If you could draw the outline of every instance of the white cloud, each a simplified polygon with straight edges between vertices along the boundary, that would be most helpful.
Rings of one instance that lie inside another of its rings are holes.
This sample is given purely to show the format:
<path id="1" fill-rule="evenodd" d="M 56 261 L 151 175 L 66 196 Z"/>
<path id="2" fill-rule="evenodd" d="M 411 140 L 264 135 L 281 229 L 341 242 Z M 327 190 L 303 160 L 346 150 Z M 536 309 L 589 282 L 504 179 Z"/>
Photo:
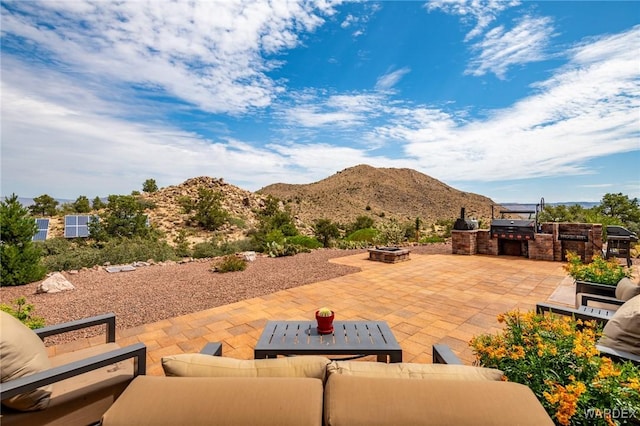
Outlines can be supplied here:
<path id="1" fill-rule="evenodd" d="M 485 119 L 470 119 L 464 114 L 424 108 L 397 110 L 398 118 L 390 125 L 379 126 L 375 132 L 383 137 L 404 141 L 406 154 L 417 160 L 422 170 L 433 176 L 446 181 L 494 181 L 592 173 L 585 165 L 591 159 L 612 154 L 637 151 L 640 131 L 640 72 L 635 51 L 628 47 L 640 45 L 640 26 L 624 33 L 593 40 L 575 48 L 569 65 L 559 70 L 549 79 L 537 85 L 537 92 L 508 108 L 494 111 Z"/>
<path id="2" fill-rule="evenodd" d="M 471 61 L 465 73 L 479 76 L 492 71 L 499 79 L 504 79 L 507 72 L 510 67 L 543 60 L 547 58 L 545 51 L 550 38 L 553 34 L 552 19 L 545 17 L 534 17 L 526 16 L 512 29 L 507 31 L 501 26 L 494 28 L 485 34 L 483 40 L 473 44 L 473 49 L 480 53 Z"/>
<path id="3" fill-rule="evenodd" d="M 74 69 L 84 78 L 138 84 L 151 91 L 176 97 L 207 111 L 236 113 L 269 105 L 281 89 L 265 72 L 279 64 L 263 59 L 271 54 L 294 47 L 299 43 L 298 33 L 313 30 L 323 23 L 323 17 L 334 12 L 333 5 L 327 2 L 280 1 L 274 2 L 221 0 L 202 2 L 93 2 L 87 1 L 19 2 L 3 5 L 2 18 L 3 37 L 10 43 L 21 37 L 35 44 L 64 70 L 66 64 Z"/>
<path id="4" fill-rule="evenodd" d="M 410 69 L 407 67 L 403 67 L 403 68 L 390 72 L 379 77 L 376 82 L 375 89 L 379 91 L 386 91 L 391 89 L 401 80 L 403 76 L 410 72 Z"/>
<path id="5" fill-rule="evenodd" d="M 293 105 L 282 106 L 282 114 L 287 122 L 292 125 L 311 128 L 320 127 L 329 125 L 343 127 L 350 127 L 356 125 L 362 125 L 372 118 L 380 114 L 384 98 L 378 95 L 365 93 L 357 94 L 327 95 L 323 92 L 309 91 L 303 94 L 293 95 Z"/>
<path id="6" fill-rule="evenodd" d="M 428 11 L 441 10 L 446 13 L 460 16 L 464 23 L 470 25 L 475 23 L 474 28 L 465 36 L 465 42 L 481 35 L 496 18 L 498 14 L 507 9 L 519 5 L 521 1 L 513 0 L 430 0 L 425 5 Z"/>

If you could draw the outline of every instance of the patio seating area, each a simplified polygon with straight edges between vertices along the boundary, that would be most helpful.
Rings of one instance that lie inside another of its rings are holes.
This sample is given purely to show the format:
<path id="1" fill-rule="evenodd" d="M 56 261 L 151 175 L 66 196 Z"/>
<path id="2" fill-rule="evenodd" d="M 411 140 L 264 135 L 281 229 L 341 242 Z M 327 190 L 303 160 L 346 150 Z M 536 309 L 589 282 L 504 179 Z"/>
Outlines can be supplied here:
<path id="1" fill-rule="evenodd" d="M 147 374 L 162 376 L 163 372 L 160 362 L 163 356 L 200 351 L 208 342 L 222 342 L 224 356 L 240 359 L 253 359 L 255 347 L 267 320 L 311 320 L 319 306 L 328 306 L 336 312 L 336 320 L 367 320 L 386 321 L 403 350 L 403 362 L 431 363 L 433 344 L 446 344 L 467 364 L 471 364 L 474 356 L 467 342 L 475 335 L 498 329 L 497 315 L 511 309 L 532 310 L 538 302 L 550 300 L 572 306 L 575 299 L 573 284 L 567 285 L 567 275 L 559 262 L 537 261 L 518 257 L 496 256 L 424 255 L 412 254 L 411 261 L 392 264 L 369 261 L 366 252 L 331 260 L 337 263 L 359 267 L 360 272 L 283 291 L 115 332 L 116 340 L 122 346 L 143 342 L 147 348 Z M 51 356 L 103 343 L 104 336 L 46 348 Z M 376 360 L 374 355 L 363 360 Z"/>

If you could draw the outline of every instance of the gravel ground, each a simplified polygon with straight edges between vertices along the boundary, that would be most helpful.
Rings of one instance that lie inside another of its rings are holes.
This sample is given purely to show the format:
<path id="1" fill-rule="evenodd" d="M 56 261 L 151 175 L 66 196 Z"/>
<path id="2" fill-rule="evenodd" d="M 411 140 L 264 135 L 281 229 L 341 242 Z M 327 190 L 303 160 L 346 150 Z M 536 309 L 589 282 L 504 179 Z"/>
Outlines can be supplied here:
<path id="1" fill-rule="evenodd" d="M 276 258 L 260 257 L 249 263 L 245 271 L 228 273 L 212 273 L 212 260 L 179 264 L 175 263 L 161 264 L 141 267 L 131 272 L 109 273 L 102 268 L 83 270 L 76 274 L 62 273 L 75 286 L 75 290 L 52 294 L 35 294 L 39 282 L 15 287 L 0 287 L 0 301 L 7 303 L 25 295 L 28 301 L 35 305 L 35 313 L 45 318 L 47 324 L 55 324 L 110 312 L 116 313 L 118 329 L 128 328 L 247 299 L 356 272 L 358 268 L 329 263 L 329 259 L 365 252 L 367 250 L 334 250 L 330 249 L 299 254 L 295 256 Z M 103 329 L 95 328 L 47 339 L 46 344 L 54 344 L 102 333 Z M 412 252 L 418 254 L 451 253 L 450 243 L 412 247 Z"/>

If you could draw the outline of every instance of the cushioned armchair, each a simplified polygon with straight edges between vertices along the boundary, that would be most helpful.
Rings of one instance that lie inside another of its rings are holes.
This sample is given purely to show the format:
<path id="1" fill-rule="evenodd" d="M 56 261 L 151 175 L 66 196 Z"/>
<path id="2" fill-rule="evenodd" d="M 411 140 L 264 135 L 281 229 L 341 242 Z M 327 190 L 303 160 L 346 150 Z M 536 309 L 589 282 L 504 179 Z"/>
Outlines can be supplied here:
<path id="1" fill-rule="evenodd" d="M 1 372 L 0 397 L 2 401 L 2 412 L 0 421 L 4 426 L 17 424 L 32 425 L 86 425 L 99 423 L 102 415 L 122 392 L 134 377 L 146 373 L 146 347 L 140 343 L 121 348 L 115 342 L 115 314 L 108 314 L 39 329 L 31 330 L 9 314 L 0 311 L 0 350 Z M 103 344 L 49 358 L 42 339 L 49 336 L 99 325 L 106 326 L 106 338 Z"/>

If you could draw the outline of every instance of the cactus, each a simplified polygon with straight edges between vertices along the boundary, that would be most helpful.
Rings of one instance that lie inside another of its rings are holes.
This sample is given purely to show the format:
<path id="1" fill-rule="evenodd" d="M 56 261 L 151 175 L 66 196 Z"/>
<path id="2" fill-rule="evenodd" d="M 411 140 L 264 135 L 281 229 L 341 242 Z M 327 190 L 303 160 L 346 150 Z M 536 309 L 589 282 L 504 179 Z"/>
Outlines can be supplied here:
<path id="1" fill-rule="evenodd" d="M 326 307 L 323 307 L 319 309 L 317 314 L 321 317 L 329 317 L 334 313 L 330 309 Z"/>

